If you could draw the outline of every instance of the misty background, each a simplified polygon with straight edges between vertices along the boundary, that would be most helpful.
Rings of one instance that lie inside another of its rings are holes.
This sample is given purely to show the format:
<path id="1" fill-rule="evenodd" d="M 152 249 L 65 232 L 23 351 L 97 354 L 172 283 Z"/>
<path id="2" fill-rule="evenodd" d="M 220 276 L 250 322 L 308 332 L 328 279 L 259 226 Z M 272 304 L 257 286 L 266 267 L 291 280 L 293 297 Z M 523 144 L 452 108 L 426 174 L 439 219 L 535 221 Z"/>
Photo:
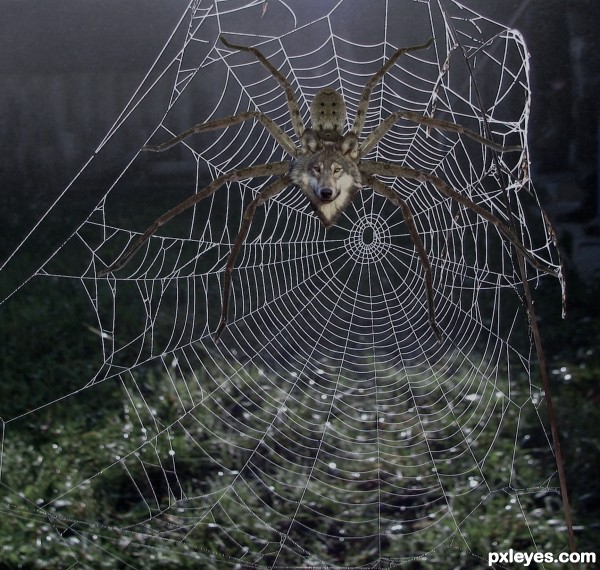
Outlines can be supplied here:
<path id="1" fill-rule="evenodd" d="M 0 159 L 1 185 L 0 200 L 1 262 L 10 254 L 90 158 L 157 56 L 189 3 L 185 0 L 2 0 L 0 28 L 0 125 L 2 136 Z M 493 3 L 471 0 L 464 4 L 503 24 L 519 29 L 524 35 L 531 54 L 531 72 L 533 97 L 529 138 L 534 183 L 543 204 L 552 214 L 561 236 L 566 236 L 566 255 L 587 276 L 600 266 L 598 239 L 598 145 L 600 93 L 600 3 L 594 0 L 498 0 Z M 75 200 L 55 212 L 57 216 L 68 216 L 70 212 L 81 219 L 95 206 L 112 168 L 110 157 L 79 185 Z M 134 135 L 122 137 L 111 148 L 113 159 L 118 163 L 140 147 Z M 268 11 L 260 25 L 268 26 Z"/>

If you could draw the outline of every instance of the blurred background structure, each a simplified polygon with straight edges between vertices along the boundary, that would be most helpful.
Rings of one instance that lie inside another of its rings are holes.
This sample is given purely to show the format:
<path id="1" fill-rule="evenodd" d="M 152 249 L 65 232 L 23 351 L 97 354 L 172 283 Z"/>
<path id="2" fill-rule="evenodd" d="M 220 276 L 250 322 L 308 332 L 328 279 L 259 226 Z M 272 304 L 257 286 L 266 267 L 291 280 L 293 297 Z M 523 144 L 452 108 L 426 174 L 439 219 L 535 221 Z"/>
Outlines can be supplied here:
<path id="1" fill-rule="evenodd" d="M 0 195 L 1 242 L 0 259 L 4 259 L 88 159 L 130 97 L 159 52 L 187 4 L 186 0 L 133 0 L 124 4 L 116 0 L 100 1 L 54 0 L 42 3 L 31 0 L 2 0 L 0 67 L 0 107 L 2 191 Z M 556 222 L 567 259 L 589 278 L 600 265 L 600 249 L 598 231 L 598 156 L 600 80 L 600 4 L 594 0 L 502 0 L 483 7 L 473 0 L 464 4 L 485 10 L 486 16 L 523 32 L 530 51 L 533 100 L 529 138 L 534 182 L 543 203 Z M 121 150 L 124 155 L 130 150 L 124 137 Z M 82 198 L 81 208 L 94 207 Z"/>

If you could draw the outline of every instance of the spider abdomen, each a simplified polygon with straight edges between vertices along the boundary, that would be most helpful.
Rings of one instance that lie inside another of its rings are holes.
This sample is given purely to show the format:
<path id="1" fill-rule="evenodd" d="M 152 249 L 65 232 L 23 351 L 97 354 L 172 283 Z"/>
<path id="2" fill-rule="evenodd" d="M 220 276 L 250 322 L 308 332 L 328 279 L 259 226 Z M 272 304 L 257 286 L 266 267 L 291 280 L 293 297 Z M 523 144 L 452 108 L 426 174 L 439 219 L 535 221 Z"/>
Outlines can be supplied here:
<path id="1" fill-rule="evenodd" d="M 346 118 L 346 107 L 343 99 L 340 93 L 330 88 L 326 88 L 319 91 L 314 98 L 310 110 L 312 127 L 319 138 L 324 141 L 335 141 L 341 137 L 345 126 Z"/>

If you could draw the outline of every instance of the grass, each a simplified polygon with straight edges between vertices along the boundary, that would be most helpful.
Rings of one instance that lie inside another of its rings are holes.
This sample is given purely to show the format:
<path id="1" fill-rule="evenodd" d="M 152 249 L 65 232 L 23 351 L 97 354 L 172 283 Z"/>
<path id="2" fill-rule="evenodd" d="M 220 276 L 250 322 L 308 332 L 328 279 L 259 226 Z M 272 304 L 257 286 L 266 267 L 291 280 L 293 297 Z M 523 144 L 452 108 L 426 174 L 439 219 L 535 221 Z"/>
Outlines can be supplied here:
<path id="1" fill-rule="evenodd" d="M 419 462 L 419 455 L 384 454 L 385 444 L 374 445 L 370 471 L 355 453 L 357 433 L 385 438 L 391 451 L 399 449 L 401 436 L 390 407 L 390 423 L 378 427 L 374 419 L 332 417 L 328 429 L 337 434 L 336 466 L 318 464 L 314 446 L 321 440 L 323 423 L 313 417 L 326 409 L 312 399 L 310 388 L 279 418 L 289 393 L 284 383 L 257 369 L 238 374 L 227 362 L 207 359 L 193 380 L 161 369 L 139 367 L 131 374 L 82 390 L 100 365 L 88 301 L 77 282 L 46 278 L 32 281 L 2 308 L 0 323 L 0 357 L 4 366 L 0 386 L 0 416 L 4 423 L 0 493 L 0 568 L 241 568 L 239 557 L 264 564 L 313 565 L 320 559 L 335 565 L 367 565 L 374 559 L 391 560 L 413 552 L 429 552 L 427 558 L 407 561 L 404 567 L 414 570 L 440 568 L 484 568 L 487 551 L 530 550 L 533 535 L 538 549 L 557 552 L 566 545 L 559 498 L 545 482 L 553 461 L 534 406 L 499 408 L 503 429 L 481 429 L 475 448 L 483 462 L 486 481 L 496 492 L 473 494 L 480 482 L 467 476 L 474 463 L 468 454 L 460 453 L 463 435 L 445 436 L 458 450 L 447 463 L 436 463 L 438 474 L 466 472 L 466 476 L 451 478 L 443 496 L 421 496 L 417 487 L 385 495 L 389 483 L 431 477 L 431 462 Z M 567 322 L 557 321 L 558 298 L 538 309 L 549 362 L 581 552 L 596 549 L 600 507 L 600 388 L 600 330 L 597 304 L 598 286 L 574 281 L 571 290 L 571 314 Z M 282 535 L 314 555 L 303 557 L 285 548 L 277 559 Z M 436 395 L 422 394 L 421 404 L 435 411 Z M 364 409 L 376 409 L 371 394 L 358 400 Z M 418 451 L 425 441 L 422 431 L 411 435 Z M 259 453 L 252 453 L 261 437 L 269 444 Z M 250 468 L 241 479 L 236 470 L 249 462 Z M 437 424 L 439 430 L 451 429 L 450 419 Z M 510 469 L 513 488 L 502 486 Z M 138 316 L 124 314 L 124 327 Z M 213 383 L 231 377 L 218 390 Z M 523 437 L 515 441 L 516 421 Z M 468 536 L 469 553 L 460 535 Z M 538 412 L 545 419 L 543 403 Z"/>
<path id="2" fill-rule="evenodd" d="M 236 377 L 220 393 L 187 416 L 177 394 L 189 393 L 189 401 L 202 399 L 216 371 L 210 371 L 190 394 L 190 383 L 181 379 L 174 382 L 152 372 L 138 378 L 133 386 L 123 386 L 121 407 L 107 409 L 93 430 L 78 413 L 70 423 L 54 426 L 38 437 L 8 437 L 5 447 L 4 489 L 20 489 L 27 500 L 6 493 L 0 525 L 0 551 L 7 567 L 37 568 L 68 567 L 66 560 L 77 561 L 81 567 L 137 567 L 220 568 L 247 548 L 251 554 L 258 544 L 270 545 L 260 559 L 263 564 L 273 563 L 282 532 L 322 560 L 341 565 L 363 565 L 380 556 L 394 558 L 413 552 L 434 550 L 427 560 L 414 561 L 407 567 L 429 569 L 451 561 L 455 568 L 478 568 L 477 557 L 467 556 L 458 529 L 468 537 L 472 551 L 482 557 L 488 551 L 529 546 L 532 525 L 538 544 L 554 550 L 564 541 L 556 523 L 557 502 L 545 488 L 522 495 L 503 488 L 481 502 L 470 494 L 463 478 L 456 478 L 456 486 L 447 488 L 447 497 L 422 496 L 418 487 L 401 494 L 390 494 L 377 506 L 387 482 L 396 481 L 400 472 L 429 476 L 430 464 L 420 466 L 417 458 L 396 456 L 380 459 L 366 472 L 364 459 L 352 459 L 352 442 L 343 443 L 344 423 L 333 420 L 332 430 L 339 432 L 338 465 L 314 474 L 309 485 L 297 454 L 307 454 L 305 440 L 319 434 L 297 432 L 297 423 L 277 423 L 264 452 L 252 460 L 252 469 L 244 479 L 236 478 L 236 469 L 247 462 L 252 448 L 245 433 L 232 421 L 221 421 L 221 416 L 239 417 L 239 406 L 252 418 L 250 426 L 273 420 L 272 408 L 250 398 L 239 399 L 240 389 L 250 394 L 273 389 L 270 380 L 257 372 Z M 493 443 L 493 456 L 488 459 L 490 474 L 514 456 L 514 438 L 484 433 L 483 449 Z M 511 464 L 523 481 L 540 479 L 544 462 L 533 459 L 539 450 L 529 449 Z M 452 463 L 451 473 L 471 469 L 470 458 L 457 456 Z M 278 562 L 282 566 L 302 564 L 297 555 L 284 551 Z M 219 504 L 206 522 L 199 524 L 207 504 Z M 284 390 L 270 396 L 274 409 L 286 398 Z M 311 507 L 295 517 L 298 500 Z M 359 522 L 361 538 L 351 539 Z M 397 518 L 403 510 L 410 514 L 404 522 Z M 341 477 L 332 488 L 329 475 Z M 309 407 L 299 407 L 299 412 L 310 416 Z M 384 527 L 372 512 L 378 508 Z M 314 461 L 306 457 L 305 468 Z M 218 502 L 210 498 L 223 495 Z"/>

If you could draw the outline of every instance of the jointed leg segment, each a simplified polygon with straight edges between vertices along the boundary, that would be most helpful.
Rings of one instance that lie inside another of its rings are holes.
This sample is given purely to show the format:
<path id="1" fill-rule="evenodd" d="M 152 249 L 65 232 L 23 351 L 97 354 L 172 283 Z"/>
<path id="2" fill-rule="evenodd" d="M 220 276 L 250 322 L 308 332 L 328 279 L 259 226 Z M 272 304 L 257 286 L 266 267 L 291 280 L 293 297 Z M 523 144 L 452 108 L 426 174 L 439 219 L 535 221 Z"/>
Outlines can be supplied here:
<path id="1" fill-rule="evenodd" d="M 225 128 L 245 121 L 250 119 L 254 119 L 260 122 L 290 156 L 296 156 L 297 152 L 296 146 L 290 137 L 271 119 L 263 113 L 256 111 L 247 111 L 234 116 L 198 124 L 167 141 L 158 145 L 146 145 L 141 149 L 147 151 L 161 152 L 170 148 L 194 134 Z"/>
<path id="2" fill-rule="evenodd" d="M 481 144 L 499 152 L 517 152 L 523 149 L 519 146 L 503 146 L 480 135 L 474 131 L 470 130 L 459 124 L 423 116 L 418 113 L 407 111 L 394 112 L 389 116 L 372 131 L 365 139 L 361 145 L 359 151 L 361 156 L 367 154 L 387 133 L 395 123 L 402 119 L 437 129 L 443 131 L 453 132 L 464 135 Z"/>
<path id="3" fill-rule="evenodd" d="M 247 207 L 244 213 L 240 228 L 228 258 L 223 278 L 222 297 L 222 306 L 220 322 L 214 335 L 214 340 L 218 341 L 227 323 L 229 308 L 232 278 L 232 272 L 234 268 L 237 257 L 248 234 L 251 224 L 253 218 L 257 208 L 276 195 L 292 182 L 286 176 L 277 180 L 259 193 Z"/>
<path id="4" fill-rule="evenodd" d="M 367 161 L 361 161 L 360 166 L 361 174 L 367 178 L 376 175 L 394 176 L 400 178 L 413 179 L 429 183 L 437 189 L 441 194 L 450 198 L 464 206 L 495 226 L 498 230 L 523 256 L 530 265 L 540 271 L 559 278 L 559 270 L 546 265 L 537 259 L 523 244 L 511 228 L 490 212 L 456 190 L 438 177 L 419 170 L 414 169 L 390 163 Z"/>
<path id="5" fill-rule="evenodd" d="M 394 191 L 382 182 L 373 176 L 366 176 L 366 183 L 377 193 L 385 197 L 401 210 L 412 241 L 419 256 L 423 268 L 427 298 L 429 322 L 432 329 L 438 340 L 441 341 L 443 337 L 440 329 L 436 321 L 433 291 L 433 282 L 431 266 L 425 249 L 415 224 L 412 213 L 407 203 Z"/>
<path id="6" fill-rule="evenodd" d="M 296 137 L 300 139 L 305 129 L 305 127 L 300 115 L 299 107 L 292 87 L 288 80 L 284 77 L 262 53 L 260 50 L 254 47 L 243 46 L 230 43 L 221 36 L 220 40 L 226 47 L 240 51 L 244 51 L 253 54 L 277 81 L 284 90 L 286 97 L 292 123 Z"/>
<path id="7" fill-rule="evenodd" d="M 236 181 L 251 178 L 286 174 L 289 166 L 287 161 L 252 166 L 235 170 L 218 177 L 201 191 L 191 196 L 155 220 L 137 240 L 126 249 L 112 265 L 98 272 L 99 277 L 106 275 L 122 268 L 137 252 L 160 227 L 181 213 L 210 196 L 226 182 Z"/>
<path id="8" fill-rule="evenodd" d="M 431 38 L 424 44 L 411 47 L 398 49 L 374 75 L 369 80 L 366 84 L 363 90 L 357 111 L 354 123 L 351 131 L 359 137 L 363 128 L 372 91 L 375 86 L 383 77 L 401 56 L 407 53 L 414 51 L 423 50 L 429 48 L 433 42 L 433 38 Z"/>

